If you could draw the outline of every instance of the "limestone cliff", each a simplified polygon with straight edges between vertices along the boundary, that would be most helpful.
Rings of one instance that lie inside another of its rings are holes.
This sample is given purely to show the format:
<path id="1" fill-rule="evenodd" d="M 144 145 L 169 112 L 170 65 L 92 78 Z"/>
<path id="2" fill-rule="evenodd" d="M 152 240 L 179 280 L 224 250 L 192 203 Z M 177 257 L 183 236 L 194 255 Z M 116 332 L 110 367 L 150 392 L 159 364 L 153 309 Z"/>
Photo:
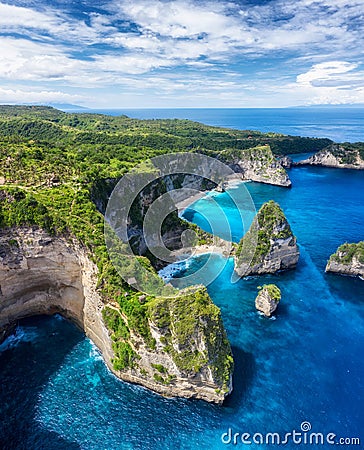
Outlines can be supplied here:
<path id="1" fill-rule="evenodd" d="M 278 305 L 281 299 L 281 294 L 280 290 L 275 284 L 264 285 L 264 286 L 260 288 L 258 296 L 256 297 L 255 304 L 257 310 L 261 312 L 267 317 L 271 317 L 271 316 L 277 308 Z"/>
<path id="2" fill-rule="evenodd" d="M 246 276 L 256 274 L 274 273 L 280 270 L 287 270 L 295 267 L 298 261 L 299 255 L 299 251 L 295 237 L 285 216 L 279 205 L 273 201 L 269 201 L 261 207 L 249 230 L 240 242 L 235 258 L 235 272 L 240 276 Z"/>
<path id="3" fill-rule="evenodd" d="M 280 161 L 277 160 L 273 154 L 269 145 L 264 145 L 244 150 L 228 151 L 226 154 L 222 153 L 222 158 L 232 167 L 235 172 L 241 173 L 243 180 L 249 180 L 262 183 L 287 187 L 291 187 L 291 182 L 286 171 Z"/>
<path id="4" fill-rule="evenodd" d="M 221 403 L 232 388 L 231 381 L 233 362 L 230 347 L 222 324 L 219 310 L 204 291 L 183 294 L 177 299 L 153 299 L 150 307 L 144 296 L 139 296 L 139 302 L 145 302 L 148 313 L 149 334 L 151 338 L 149 342 L 138 332 L 138 324 L 129 324 L 128 319 L 121 311 L 117 302 L 105 302 L 97 288 L 97 267 L 90 259 L 87 251 L 74 240 L 68 237 L 52 236 L 39 229 L 26 227 L 1 230 L 0 239 L 0 336 L 5 337 L 6 333 L 18 319 L 33 315 L 59 313 L 75 322 L 100 349 L 109 368 L 122 379 L 140 384 L 164 395 L 200 398 L 212 402 Z M 110 327 L 110 320 L 117 320 L 116 327 Z M 175 303 L 176 307 L 168 313 L 167 308 Z"/>
<path id="5" fill-rule="evenodd" d="M 76 241 L 62 237 L 54 237 L 39 229 L 23 227 L 0 231 L 0 330 L 5 330 L 20 318 L 34 315 L 59 313 L 75 322 L 92 339 L 102 352 L 106 362 L 109 364 L 113 355 L 107 330 L 103 323 L 101 312 L 103 304 L 96 288 L 97 280 L 97 268 L 90 260 L 85 250 Z"/>
<path id="6" fill-rule="evenodd" d="M 330 258 L 326 266 L 325 272 L 331 272 L 340 274 L 345 275 L 353 276 L 357 276 L 364 279 L 364 241 L 360 241 L 359 243 L 352 243 L 350 244 L 346 243 L 340 246 L 334 254 Z"/>
<path id="7" fill-rule="evenodd" d="M 219 309 L 213 303 L 202 286 L 198 291 L 183 291 L 174 298 L 153 298 L 149 299 L 143 296 L 148 314 L 148 320 L 152 339 L 148 342 L 130 330 L 126 317 L 121 314 L 117 307 L 106 307 L 105 316 L 106 322 L 113 321 L 118 321 L 117 330 L 124 329 L 124 333 L 115 332 L 111 334 L 116 357 L 120 346 L 130 345 L 130 352 L 132 360 L 128 368 L 124 367 L 125 359 L 113 358 L 113 366 L 117 375 L 124 379 L 139 383 L 156 391 L 168 396 L 180 396 L 188 398 L 199 398 L 210 401 L 221 403 L 226 395 L 232 391 L 232 378 L 233 360 L 230 347 L 222 323 Z"/>
<path id="8" fill-rule="evenodd" d="M 293 164 L 297 166 L 304 165 L 322 166 L 327 167 L 353 169 L 364 169 L 364 149 L 354 144 L 332 144 L 332 145 L 311 156 L 311 157 Z"/>
<path id="9" fill-rule="evenodd" d="M 292 158 L 286 155 L 278 157 L 278 161 L 285 169 L 288 168 L 288 169 L 292 167 L 293 163 L 293 162 Z"/>

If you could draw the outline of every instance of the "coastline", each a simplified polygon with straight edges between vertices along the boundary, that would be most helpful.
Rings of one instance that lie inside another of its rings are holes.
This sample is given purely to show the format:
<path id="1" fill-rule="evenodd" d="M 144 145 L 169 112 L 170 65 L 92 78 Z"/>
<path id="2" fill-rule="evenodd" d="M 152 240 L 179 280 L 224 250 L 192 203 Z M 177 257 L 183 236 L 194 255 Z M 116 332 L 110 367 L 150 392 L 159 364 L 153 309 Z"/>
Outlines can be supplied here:
<path id="1" fill-rule="evenodd" d="M 214 193 L 219 194 L 225 192 L 229 189 L 234 189 L 238 188 L 240 184 L 243 184 L 251 182 L 251 180 L 245 180 L 237 176 L 240 174 L 236 174 L 236 176 L 226 180 L 215 188 L 197 193 L 192 195 L 181 201 L 175 202 L 175 205 L 178 211 L 178 215 L 181 216 L 186 209 L 192 204 L 208 195 L 210 193 Z"/>
<path id="2" fill-rule="evenodd" d="M 177 207 L 179 217 L 181 217 L 184 211 L 191 205 L 202 198 L 206 196 L 207 193 L 212 191 L 202 191 L 198 193 L 188 197 L 185 199 L 175 203 L 176 209 Z"/>

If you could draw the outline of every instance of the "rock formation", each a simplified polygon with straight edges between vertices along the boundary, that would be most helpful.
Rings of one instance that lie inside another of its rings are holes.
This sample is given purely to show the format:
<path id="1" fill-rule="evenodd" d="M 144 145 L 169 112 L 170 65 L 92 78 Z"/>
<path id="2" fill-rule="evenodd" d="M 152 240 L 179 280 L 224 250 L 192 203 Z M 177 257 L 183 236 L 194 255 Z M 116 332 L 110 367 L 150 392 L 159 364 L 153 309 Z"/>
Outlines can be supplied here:
<path id="1" fill-rule="evenodd" d="M 340 246 L 335 253 L 331 255 L 326 267 L 325 272 L 331 272 L 336 273 L 344 275 L 354 276 L 358 276 L 364 280 L 364 241 L 360 241 L 359 243 L 346 243 Z"/>
<path id="2" fill-rule="evenodd" d="M 364 162 L 363 158 L 364 152 L 364 148 L 355 147 L 355 144 L 332 144 L 332 145 L 311 156 L 311 157 L 293 164 L 297 166 L 304 165 L 308 165 L 351 169 L 364 169 Z"/>
<path id="3" fill-rule="evenodd" d="M 257 274 L 274 273 L 280 270 L 287 270 L 295 267 L 298 261 L 299 255 L 299 251 L 295 237 L 285 216 L 279 205 L 273 201 L 269 201 L 262 206 L 248 231 L 239 244 L 235 258 L 235 272 L 239 277 Z"/>
<path id="4" fill-rule="evenodd" d="M 278 162 L 283 166 L 281 167 L 287 168 L 291 168 L 293 164 L 293 159 L 286 155 L 277 158 Z"/>
<path id="5" fill-rule="evenodd" d="M 291 187 L 291 182 L 283 166 L 274 156 L 269 145 L 264 145 L 235 152 L 227 158 L 227 161 L 236 172 L 241 172 L 243 180 L 249 180 L 262 183 L 287 187 Z"/>
<path id="6" fill-rule="evenodd" d="M 257 310 L 263 313 L 266 317 L 270 317 L 276 309 L 281 299 L 281 294 L 280 290 L 277 286 L 273 284 L 268 284 L 270 285 L 265 285 L 261 287 L 255 301 L 255 305 Z"/>
<path id="7" fill-rule="evenodd" d="M 128 322 L 128 318 L 122 313 L 117 302 L 105 302 L 97 288 L 97 267 L 90 259 L 87 251 L 71 238 L 50 235 L 36 228 L 20 227 L 0 231 L 0 337 L 4 338 L 17 320 L 32 315 L 59 313 L 75 322 L 100 349 L 109 368 L 122 379 L 140 384 L 164 395 L 200 398 L 212 402 L 221 403 L 232 388 L 233 361 L 230 346 L 222 323 L 219 309 L 214 305 L 204 289 L 191 293 L 182 292 L 180 297 L 173 299 L 154 299 L 148 303 L 144 297 L 149 317 L 148 321 L 152 344 L 148 343 Z M 116 324 L 120 337 L 113 327 L 109 327 L 111 318 Z M 140 299 L 140 294 L 135 293 L 136 299 Z M 125 361 L 125 357 L 130 357 L 130 361 Z"/>

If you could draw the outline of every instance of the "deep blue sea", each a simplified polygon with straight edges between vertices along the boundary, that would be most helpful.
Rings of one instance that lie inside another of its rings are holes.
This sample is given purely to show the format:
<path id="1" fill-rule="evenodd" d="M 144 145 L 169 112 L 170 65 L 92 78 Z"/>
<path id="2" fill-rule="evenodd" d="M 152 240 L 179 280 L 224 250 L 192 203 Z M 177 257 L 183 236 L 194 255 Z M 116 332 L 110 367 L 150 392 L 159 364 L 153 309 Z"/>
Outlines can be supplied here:
<path id="1" fill-rule="evenodd" d="M 118 109 L 96 110 L 82 110 L 74 112 L 95 112 L 113 115 L 126 115 L 133 118 L 146 119 L 168 118 L 175 119 L 188 119 L 215 126 L 234 128 L 244 130 L 256 130 L 264 132 L 276 132 L 293 135 L 330 138 L 336 142 L 353 142 L 364 141 L 364 108 L 352 108 L 336 106 L 326 107 L 286 108 L 251 108 L 229 109 L 200 108 L 188 109 L 184 108 L 178 109 Z"/>
<path id="2" fill-rule="evenodd" d="M 313 432 L 326 434 L 333 433 L 339 438 L 361 438 L 361 446 L 342 445 L 338 448 L 364 448 L 364 284 L 362 280 L 323 273 L 327 259 L 343 241 L 353 242 L 364 239 L 364 172 L 347 170 L 300 167 L 288 171 L 294 186 L 290 189 L 254 183 L 242 183 L 234 192 L 234 197 L 247 188 L 257 208 L 268 199 L 275 199 L 284 210 L 299 243 L 301 256 L 296 270 L 272 276 L 251 277 L 235 282 L 231 281 L 232 261 L 218 256 L 211 258 L 211 272 L 221 267 L 222 273 L 208 288 L 211 297 L 220 308 L 236 362 L 233 393 L 223 406 L 179 399 L 165 399 L 142 388 L 119 381 L 107 370 L 97 349 L 76 327 L 59 317 L 28 319 L 20 323 L 16 333 L 0 346 L 0 449 L 92 449 L 96 450 L 137 449 L 150 450 L 248 448 L 255 449 L 280 448 L 276 445 L 224 444 L 221 440 L 222 433 L 280 433 L 299 432 L 302 422 L 309 422 Z M 254 304 L 258 286 L 268 282 L 275 282 L 282 289 L 282 299 L 274 319 L 265 319 L 256 312 Z M 217 231 L 221 214 L 214 214 L 214 206 L 206 207 L 206 198 L 190 206 L 187 218 L 201 224 L 201 216 L 215 221 Z M 213 197 L 225 212 L 237 241 L 243 232 L 226 192 Z M 284 447 L 290 450 L 301 447 L 332 448 L 332 445 L 296 445 L 292 441 Z M 194 259 L 187 272 L 195 270 L 205 261 L 206 255 Z"/>

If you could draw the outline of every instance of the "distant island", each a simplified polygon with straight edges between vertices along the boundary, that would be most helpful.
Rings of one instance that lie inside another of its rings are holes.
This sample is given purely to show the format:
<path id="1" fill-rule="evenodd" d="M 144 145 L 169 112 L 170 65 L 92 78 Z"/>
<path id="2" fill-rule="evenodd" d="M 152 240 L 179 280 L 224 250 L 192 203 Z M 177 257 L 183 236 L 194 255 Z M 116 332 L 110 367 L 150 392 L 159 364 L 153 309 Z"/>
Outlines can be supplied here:
<path id="1" fill-rule="evenodd" d="M 205 288 L 201 285 L 195 290 L 185 289 L 173 298 L 154 297 L 137 291 L 121 278 L 111 263 L 104 240 L 104 214 L 109 197 L 118 181 L 137 164 L 155 156 L 176 152 L 197 153 L 216 158 L 232 168 L 240 179 L 290 187 L 291 181 L 279 158 L 292 153 L 313 152 L 330 152 L 337 145 L 330 140 L 212 127 L 186 120 L 143 120 L 87 113 L 69 114 L 47 106 L 0 106 L 0 341 L 11 333 L 18 319 L 31 315 L 60 313 L 78 324 L 100 349 L 108 366 L 121 379 L 140 384 L 163 395 L 198 398 L 220 404 L 232 390 L 233 356 L 218 307 L 213 304 Z M 279 205 L 269 201 L 257 215 L 259 242 L 254 264 L 246 273 L 267 273 L 295 267 L 298 259 L 296 240 Z M 192 179 L 182 175 L 158 180 L 145 192 L 140 193 L 129 214 L 130 239 L 139 261 L 154 274 L 162 262 L 148 254 L 142 240 L 142 224 L 150 203 L 161 194 L 193 182 L 200 190 L 225 189 L 196 176 Z M 195 245 L 208 245 L 211 236 L 180 218 L 175 210 L 166 220 L 161 236 L 172 250 L 181 248 L 181 233 L 192 228 L 200 240 Z M 352 159 L 353 152 L 362 158 L 362 144 L 340 144 L 340 157 Z M 237 271 L 243 274 L 241 254 L 236 255 Z M 240 253 L 244 246 L 244 238 L 239 247 Z"/>

